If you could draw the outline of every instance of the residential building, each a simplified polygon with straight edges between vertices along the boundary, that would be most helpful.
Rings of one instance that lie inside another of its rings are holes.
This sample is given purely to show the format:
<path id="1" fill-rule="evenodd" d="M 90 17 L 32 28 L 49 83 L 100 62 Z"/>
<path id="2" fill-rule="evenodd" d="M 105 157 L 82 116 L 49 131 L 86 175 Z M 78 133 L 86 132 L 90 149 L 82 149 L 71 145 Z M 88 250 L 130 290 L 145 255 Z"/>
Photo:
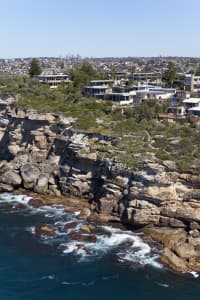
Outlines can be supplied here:
<path id="1" fill-rule="evenodd" d="M 196 76 L 191 74 L 182 74 L 180 75 L 179 75 L 181 79 L 181 81 L 183 85 L 185 90 L 190 91 L 196 92 L 196 91 L 200 90 L 200 76 Z"/>
<path id="2" fill-rule="evenodd" d="M 132 104 L 133 102 L 134 97 L 134 93 L 117 93 L 111 92 L 113 93 L 106 94 L 104 99 L 107 100 L 114 102 L 112 103 L 114 104 L 123 105 Z"/>
<path id="3" fill-rule="evenodd" d="M 188 109 L 188 114 L 190 115 L 199 116 L 200 118 L 200 107 L 193 107 Z"/>
<path id="4" fill-rule="evenodd" d="M 147 73 L 131 73 L 128 75 L 128 79 L 131 80 L 136 81 L 134 82 L 139 82 L 143 83 L 142 82 L 147 84 L 147 83 L 152 85 L 156 85 L 161 84 L 161 77 L 160 73 L 149 72 Z"/>
<path id="5" fill-rule="evenodd" d="M 185 107 L 183 106 L 170 106 L 172 107 L 168 107 L 167 113 L 175 116 L 184 116 L 186 111 L 185 112 Z"/>
<path id="6" fill-rule="evenodd" d="M 100 99 L 104 99 L 104 95 L 112 91 L 112 87 L 115 82 L 114 80 L 94 80 L 90 81 L 88 86 L 85 86 L 83 92 L 84 96 L 89 97 Z"/>
<path id="7" fill-rule="evenodd" d="M 55 75 L 51 74 L 40 74 L 42 75 L 38 75 L 37 77 L 41 83 L 47 84 L 51 87 L 49 88 L 57 88 L 60 84 L 64 83 L 68 83 L 72 81 L 69 80 L 69 75 L 65 74 L 59 74 Z"/>
<path id="8" fill-rule="evenodd" d="M 186 109 L 186 112 L 190 111 L 189 110 L 189 109 L 197 107 L 200 107 L 200 98 L 188 98 L 190 99 L 186 99 L 181 102 L 184 104 L 184 105 Z"/>
<path id="9" fill-rule="evenodd" d="M 185 99 L 189 99 L 191 95 L 192 94 L 188 91 L 184 90 L 177 90 L 175 95 L 176 97 L 177 98 L 181 100 Z"/>

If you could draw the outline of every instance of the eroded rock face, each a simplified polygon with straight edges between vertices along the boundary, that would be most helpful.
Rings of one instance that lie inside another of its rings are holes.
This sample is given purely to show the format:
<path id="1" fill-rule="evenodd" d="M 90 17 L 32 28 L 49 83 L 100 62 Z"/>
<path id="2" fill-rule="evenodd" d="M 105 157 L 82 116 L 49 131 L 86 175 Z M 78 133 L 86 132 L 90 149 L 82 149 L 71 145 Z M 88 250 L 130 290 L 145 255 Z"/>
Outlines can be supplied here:
<path id="1" fill-rule="evenodd" d="M 77 219 L 99 222 L 121 222 L 133 228 L 149 226 L 156 228 L 156 234 L 148 233 L 163 244 L 165 251 L 163 261 L 172 265 L 174 269 L 183 270 L 187 268 L 200 269 L 199 237 L 200 223 L 200 175 L 196 173 L 179 173 L 177 166 L 173 161 L 165 161 L 162 165 L 152 157 L 145 161 L 142 167 L 132 171 L 128 170 L 121 164 L 113 159 L 100 159 L 101 145 L 112 146 L 113 138 L 108 137 L 98 134 L 78 133 L 69 128 L 71 119 L 66 120 L 52 114 L 39 114 L 33 111 L 20 110 L 16 111 L 9 110 L 9 120 L 3 115 L 0 124 L 0 192 L 11 192 L 16 189 L 21 188 L 50 196 L 61 196 L 70 197 L 75 196 L 81 199 L 76 207 L 66 207 L 66 211 L 73 212 L 82 211 Z M 37 199 L 32 201 L 31 205 L 38 207 L 42 205 L 43 201 Z M 80 203 L 90 203 L 84 209 Z M 165 228 L 173 231 L 168 234 Z M 175 242 L 171 241 L 171 234 Z"/>
<path id="2" fill-rule="evenodd" d="M 40 173 L 39 169 L 38 167 L 33 165 L 30 162 L 29 164 L 25 164 L 21 169 L 21 173 L 23 181 L 24 187 L 30 189 L 28 188 L 34 187 L 39 177 Z"/>
<path id="3" fill-rule="evenodd" d="M 154 239 L 160 242 L 163 246 L 164 250 L 162 255 L 160 259 L 163 263 L 167 265 L 172 269 L 176 271 L 186 272 L 192 269 L 198 271 L 200 270 L 200 251 L 199 247 L 200 237 L 199 239 L 200 233 L 198 230 L 188 233 L 183 229 L 159 228 L 145 228 L 144 231 Z"/>

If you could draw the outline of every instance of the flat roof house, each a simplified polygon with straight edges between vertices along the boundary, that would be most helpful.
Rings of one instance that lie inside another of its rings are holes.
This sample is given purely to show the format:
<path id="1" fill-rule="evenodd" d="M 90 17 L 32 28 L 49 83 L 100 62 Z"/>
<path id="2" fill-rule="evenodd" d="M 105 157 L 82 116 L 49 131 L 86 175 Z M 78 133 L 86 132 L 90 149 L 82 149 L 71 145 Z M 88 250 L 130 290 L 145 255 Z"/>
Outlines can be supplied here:
<path id="1" fill-rule="evenodd" d="M 38 75 L 37 78 L 38 78 L 40 83 L 48 84 L 50 87 L 51 88 L 57 88 L 58 86 L 64 82 L 64 83 L 68 83 L 72 81 L 69 80 L 69 75 L 65 74 L 49 75 L 51 74 L 40 74 L 42 75 Z"/>
<path id="2" fill-rule="evenodd" d="M 123 105 L 132 104 L 133 102 L 133 94 L 131 93 L 112 93 L 114 92 L 107 94 L 105 96 L 105 100 L 108 100 L 113 102 L 113 104 Z"/>
<path id="3" fill-rule="evenodd" d="M 184 116 L 185 114 L 185 110 L 184 106 L 170 106 L 172 107 L 168 107 L 167 113 L 175 116 Z"/>
<path id="4" fill-rule="evenodd" d="M 190 108 L 199 107 L 200 107 L 200 98 L 188 98 L 190 99 L 186 99 L 181 102 L 184 104 L 184 105 L 186 109 L 186 111 L 187 113 Z"/>
<path id="5" fill-rule="evenodd" d="M 100 99 L 104 99 L 104 95 L 107 93 L 111 92 L 112 90 L 111 88 L 106 85 L 101 85 L 103 86 L 85 86 L 83 92 L 84 96 L 87 97 L 95 98 Z"/>
<path id="6" fill-rule="evenodd" d="M 181 82 L 182 82 L 184 86 L 187 91 L 192 91 L 196 92 L 196 91 L 200 90 L 200 76 L 196 76 L 191 74 L 180 74 Z"/>
<path id="7" fill-rule="evenodd" d="M 84 96 L 87 97 L 95 98 L 100 99 L 104 99 L 104 95 L 112 91 L 112 87 L 115 82 L 114 80 L 91 80 L 89 83 L 89 85 L 84 87 L 83 92 Z"/>
<path id="8" fill-rule="evenodd" d="M 200 107 L 193 107 L 189 109 L 188 110 L 188 114 L 191 115 L 200 116 Z"/>

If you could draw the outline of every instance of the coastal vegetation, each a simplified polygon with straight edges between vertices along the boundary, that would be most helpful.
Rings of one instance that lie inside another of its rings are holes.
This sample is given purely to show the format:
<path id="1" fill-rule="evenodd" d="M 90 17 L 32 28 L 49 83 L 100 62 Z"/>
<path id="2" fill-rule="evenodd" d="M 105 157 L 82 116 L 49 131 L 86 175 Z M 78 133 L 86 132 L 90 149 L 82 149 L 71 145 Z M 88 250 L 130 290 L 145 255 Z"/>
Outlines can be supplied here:
<path id="1" fill-rule="evenodd" d="M 1 97 L 15 96 L 18 100 L 16 105 L 20 108 L 34 109 L 42 113 L 48 113 L 61 114 L 66 117 L 74 117 L 74 121 L 73 128 L 78 131 L 83 131 L 102 134 L 116 138 L 116 142 L 110 147 L 101 144 L 103 158 L 108 158 L 112 157 L 130 167 L 140 166 L 144 159 L 151 159 L 163 161 L 170 160 L 175 161 L 181 170 L 187 170 L 191 168 L 200 168 L 200 136 L 199 131 L 196 127 L 189 123 L 170 123 L 159 120 L 159 114 L 165 112 L 170 103 L 167 101 L 161 101 L 149 100 L 142 104 L 124 107 L 112 106 L 112 102 L 86 98 L 82 97 L 82 86 L 88 82 L 92 78 L 99 78 L 100 75 L 89 65 L 86 64 L 73 71 L 73 82 L 66 85 L 64 84 L 56 89 L 49 89 L 48 85 L 40 84 L 37 79 L 24 76 L 0 76 L 0 91 Z"/>

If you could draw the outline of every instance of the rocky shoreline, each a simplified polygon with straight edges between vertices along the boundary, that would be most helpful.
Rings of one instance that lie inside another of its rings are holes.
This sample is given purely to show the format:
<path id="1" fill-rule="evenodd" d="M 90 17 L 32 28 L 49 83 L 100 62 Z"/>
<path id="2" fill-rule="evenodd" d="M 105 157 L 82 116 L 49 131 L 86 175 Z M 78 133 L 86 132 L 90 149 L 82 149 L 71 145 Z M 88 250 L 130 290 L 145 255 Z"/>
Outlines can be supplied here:
<path id="1" fill-rule="evenodd" d="M 35 193 L 31 205 L 55 204 L 68 202 L 69 206 L 81 208 L 83 219 L 98 222 L 116 222 L 133 229 L 140 229 L 147 235 L 160 242 L 163 248 L 162 262 L 176 271 L 185 272 L 191 270 L 200 271 L 200 177 L 198 172 L 181 173 L 173 161 L 166 161 L 162 163 L 155 159 L 144 160 L 143 166 L 134 170 L 130 170 L 113 159 L 101 159 L 101 145 L 112 145 L 114 138 L 97 134 L 74 132 L 70 124 L 72 120 L 51 114 L 38 114 L 33 111 L 13 109 L 6 109 L 1 111 L 0 122 L 0 192 L 20 192 L 22 188 L 27 193 Z"/>

